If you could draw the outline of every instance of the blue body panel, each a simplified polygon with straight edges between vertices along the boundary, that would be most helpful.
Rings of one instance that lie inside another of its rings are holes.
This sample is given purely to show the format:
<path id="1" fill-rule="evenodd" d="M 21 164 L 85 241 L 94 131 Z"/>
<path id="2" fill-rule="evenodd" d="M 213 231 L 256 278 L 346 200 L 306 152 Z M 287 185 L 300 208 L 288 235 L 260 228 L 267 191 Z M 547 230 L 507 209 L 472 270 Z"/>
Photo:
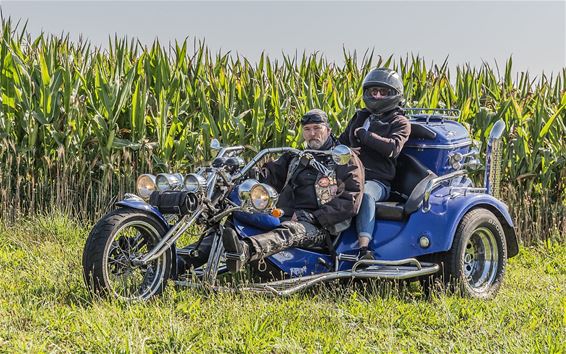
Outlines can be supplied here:
<path id="1" fill-rule="evenodd" d="M 430 199 L 431 209 L 426 213 L 420 208 L 405 221 L 395 221 L 377 220 L 373 235 L 372 246 L 378 259 L 389 260 L 394 260 L 447 251 L 451 248 L 456 229 L 464 215 L 472 208 L 482 206 L 488 206 L 497 209 L 503 216 L 508 224 L 512 227 L 513 225 L 510 215 L 505 204 L 496 199 L 492 195 L 471 193 L 465 196 L 456 197 L 452 199 L 448 197 L 449 187 L 442 187 L 433 192 Z M 357 238 L 353 230 L 347 230 L 341 237 L 336 253 L 352 253 L 351 249 L 357 249 Z M 418 239 L 422 236 L 427 236 L 430 240 L 430 245 L 427 249 L 420 247 Z"/>
<path id="2" fill-rule="evenodd" d="M 132 199 L 126 199 L 116 203 L 117 206 L 123 207 L 127 207 L 131 208 L 145 211 L 150 213 L 154 215 L 161 221 L 162 221 L 167 230 L 170 227 L 168 223 L 161 212 L 155 207 L 143 201 Z"/>
<path id="3" fill-rule="evenodd" d="M 420 208 L 404 221 L 377 220 L 373 235 L 372 246 L 377 259 L 386 260 L 397 260 L 448 251 L 451 247 L 456 230 L 463 216 L 471 209 L 475 207 L 488 207 L 495 208 L 505 219 L 508 224 L 513 228 L 513 222 L 505 204 L 490 195 L 470 193 L 465 196 L 449 197 L 449 187 L 440 187 L 433 192 L 430 199 L 431 209 L 426 213 Z M 319 256 L 330 265 L 334 261 L 328 254 L 309 251 L 295 248 L 291 248 L 267 258 L 282 270 L 289 274 L 298 275 L 312 274 L 329 271 L 318 261 Z M 336 254 L 357 254 L 358 246 L 355 226 L 351 226 L 340 235 L 336 245 Z M 235 220 L 236 229 L 244 238 L 264 232 Z M 420 236 L 427 236 L 431 242 L 428 248 L 422 248 L 419 244 Z M 341 262 L 338 269 L 343 270 L 351 268 L 351 262 Z"/>
<path id="4" fill-rule="evenodd" d="M 468 152 L 472 143 L 467 130 L 464 126 L 456 121 L 433 116 L 427 121 L 426 116 L 416 115 L 411 118 L 411 125 L 421 125 L 426 129 L 436 134 L 435 139 L 414 138 L 410 138 L 404 146 L 403 152 L 414 157 L 418 160 L 425 166 L 439 176 L 455 171 L 449 163 L 449 155 L 455 152 L 458 152 L 463 154 Z"/>

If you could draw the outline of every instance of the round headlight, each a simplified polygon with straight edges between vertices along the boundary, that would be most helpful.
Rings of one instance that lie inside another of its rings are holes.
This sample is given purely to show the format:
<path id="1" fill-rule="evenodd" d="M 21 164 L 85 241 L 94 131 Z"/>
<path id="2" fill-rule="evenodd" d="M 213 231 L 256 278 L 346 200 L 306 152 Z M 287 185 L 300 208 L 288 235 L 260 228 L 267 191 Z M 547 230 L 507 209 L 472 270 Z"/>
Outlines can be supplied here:
<path id="1" fill-rule="evenodd" d="M 258 180 L 252 179 L 247 179 L 240 184 L 238 188 L 238 195 L 241 202 L 243 204 L 249 201 L 251 197 L 250 194 L 252 190 L 253 187 L 259 184 Z"/>
<path id="2" fill-rule="evenodd" d="M 157 189 L 160 191 L 166 191 L 179 189 L 182 186 L 183 180 L 182 176 L 179 174 L 170 174 L 162 173 L 157 175 L 156 180 Z"/>
<path id="3" fill-rule="evenodd" d="M 254 186 L 250 192 L 250 197 L 251 203 L 254 208 L 258 210 L 264 210 L 268 207 L 270 200 L 269 193 L 263 184 L 259 184 Z"/>
<path id="4" fill-rule="evenodd" d="M 252 187 L 249 193 L 249 201 L 254 209 L 259 211 L 263 211 L 274 208 L 278 198 L 277 192 L 270 186 L 262 183 L 258 183 Z"/>
<path id="5" fill-rule="evenodd" d="M 138 194 L 143 200 L 148 200 L 150 196 L 156 189 L 156 177 L 150 174 L 143 174 L 138 177 L 136 185 Z"/>
<path id="6" fill-rule="evenodd" d="M 202 191 L 203 191 L 206 185 L 206 180 L 203 176 L 196 174 L 189 174 L 185 176 L 184 182 L 184 186 L 186 190 L 190 192 L 195 193 Z"/>
<path id="7" fill-rule="evenodd" d="M 455 152 L 457 153 L 450 154 L 449 157 L 449 163 L 454 170 L 458 170 L 462 167 L 462 163 L 460 162 L 463 160 L 463 156 L 461 153 Z"/>

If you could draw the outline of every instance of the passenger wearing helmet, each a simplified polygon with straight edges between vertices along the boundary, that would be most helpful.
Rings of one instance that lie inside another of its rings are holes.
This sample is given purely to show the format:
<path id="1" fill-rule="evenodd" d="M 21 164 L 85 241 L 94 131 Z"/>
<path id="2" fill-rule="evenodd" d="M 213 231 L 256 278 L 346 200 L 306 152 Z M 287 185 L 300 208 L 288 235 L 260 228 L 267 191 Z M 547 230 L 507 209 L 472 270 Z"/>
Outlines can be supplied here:
<path id="1" fill-rule="evenodd" d="M 375 202 L 388 199 L 392 180 L 395 175 L 396 160 L 410 133 L 410 122 L 405 116 L 401 106 L 403 99 L 403 83 L 398 73 L 392 70 L 384 68 L 377 68 L 368 73 L 363 82 L 363 98 L 366 108 L 356 112 L 339 138 L 340 143 L 350 146 L 359 153 L 359 157 L 365 168 L 366 179 L 361 207 L 356 219 L 356 225 L 360 250 L 359 257 L 363 259 L 373 259 L 373 253 L 369 248 L 375 225 Z"/>

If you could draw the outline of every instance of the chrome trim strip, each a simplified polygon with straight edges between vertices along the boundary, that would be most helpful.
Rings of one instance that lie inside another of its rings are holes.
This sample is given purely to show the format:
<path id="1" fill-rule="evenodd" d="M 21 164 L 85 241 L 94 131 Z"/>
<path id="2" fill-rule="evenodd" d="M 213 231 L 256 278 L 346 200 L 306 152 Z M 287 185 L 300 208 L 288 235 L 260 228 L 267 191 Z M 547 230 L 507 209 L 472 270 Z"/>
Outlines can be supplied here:
<path id="1" fill-rule="evenodd" d="M 444 145 L 440 145 L 420 144 L 405 144 L 404 146 L 405 148 L 410 147 L 410 148 L 429 149 L 451 149 L 463 147 L 468 146 L 472 144 L 472 140 L 469 141 L 456 144 Z"/>

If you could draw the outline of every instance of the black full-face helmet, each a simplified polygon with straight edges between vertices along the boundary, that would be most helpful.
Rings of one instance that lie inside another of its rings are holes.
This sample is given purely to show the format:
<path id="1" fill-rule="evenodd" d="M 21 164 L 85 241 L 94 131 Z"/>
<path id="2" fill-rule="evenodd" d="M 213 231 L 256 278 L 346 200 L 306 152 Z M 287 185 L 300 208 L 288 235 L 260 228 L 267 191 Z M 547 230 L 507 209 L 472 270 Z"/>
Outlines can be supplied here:
<path id="1" fill-rule="evenodd" d="M 404 89 L 402 81 L 398 73 L 392 70 L 385 68 L 378 68 L 369 72 L 364 79 L 362 84 L 363 92 L 363 99 L 367 108 L 371 113 L 378 114 L 390 111 L 400 105 L 403 99 L 403 91 Z M 389 94 L 380 98 L 374 98 L 370 93 L 370 89 L 375 87 L 388 88 Z"/>

